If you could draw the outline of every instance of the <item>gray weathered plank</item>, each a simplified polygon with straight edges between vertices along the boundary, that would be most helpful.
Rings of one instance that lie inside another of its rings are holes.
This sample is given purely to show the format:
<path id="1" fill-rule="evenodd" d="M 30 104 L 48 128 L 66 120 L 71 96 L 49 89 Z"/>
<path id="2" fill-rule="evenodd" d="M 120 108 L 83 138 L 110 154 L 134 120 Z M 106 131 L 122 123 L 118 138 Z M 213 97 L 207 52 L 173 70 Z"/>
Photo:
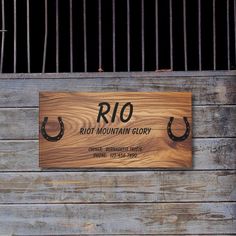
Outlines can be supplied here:
<path id="1" fill-rule="evenodd" d="M 40 170 L 39 165 L 39 152 L 38 141 L 20 141 L 16 140 L 18 141 L 0 141 L 0 170 L 1 172 L 8 171 L 36 171 Z"/>
<path id="2" fill-rule="evenodd" d="M 203 170 L 232 169 L 236 169 L 236 160 L 235 156 L 236 150 L 236 138 L 206 138 L 202 139 L 193 139 L 193 170 Z M 41 170 L 38 165 L 38 142 L 35 140 L 29 141 L 25 140 L 5 141 L 3 139 L 0 143 L 0 172 L 9 171 L 39 171 Z"/>
<path id="3" fill-rule="evenodd" d="M 206 233 L 211 234 L 231 234 L 236 233 L 236 203 L 218 203 L 175 203 L 133 204 L 51 204 L 44 205 L 40 204 L 33 205 L 29 204 L 24 205 L 0 205 L 0 225 L 1 233 L 6 234 L 39 234 L 48 234 L 52 235 L 63 234 L 142 234 L 193 234 L 202 234 Z"/>
<path id="4" fill-rule="evenodd" d="M 236 150 L 236 139 L 234 138 L 230 138 L 218 139 L 215 138 L 211 139 L 193 139 L 193 169 L 197 169 L 201 170 L 208 169 L 236 169 L 236 160 L 235 156 Z"/>
<path id="5" fill-rule="evenodd" d="M 0 139 L 37 139 L 38 137 L 38 109 L 34 109 L 26 108 L 22 109 L 14 108 L 15 109 L 9 108 L 3 108 L 5 109 L 0 109 Z"/>
<path id="6" fill-rule="evenodd" d="M 102 72 L 104 73 L 98 72 L 77 72 L 69 73 L 67 72 L 53 73 L 4 73 L 0 74 L 0 79 L 65 79 L 72 78 L 77 79 L 92 78 L 96 79 L 97 78 L 104 78 L 108 79 L 116 77 L 125 78 L 143 78 L 150 77 L 154 78 L 171 77 L 224 77 L 236 77 L 236 70 L 220 70 L 214 71 L 210 70 L 206 71 L 207 70 L 197 71 L 178 71 L 162 70 L 159 71 L 154 71 L 132 72 Z"/>
<path id="7" fill-rule="evenodd" d="M 58 76 L 54 75 L 47 76 L 49 79 L 41 79 L 40 75 L 37 75 L 36 79 L 0 79 L 0 107 L 27 107 L 38 106 L 38 95 L 39 91 L 81 91 L 86 92 L 95 91 L 97 92 L 116 91 L 192 91 L 193 95 L 193 104 L 196 105 L 223 104 L 236 104 L 236 80 L 234 76 L 214 78 L 216 77 L 174 77 L 150 76 L 144 74 L 142 75 L 132 75 L 132 74 L 124 76 L 121 74 L 114 75 L 106 78 L 105 74 L 99 74 L 96 78 L 93 74 L 93 78 L 85 77 L 88 75 L 84 74 L 77 79 L 71 75 L 69 78 L 63 79 L 51 79 Z M 63 74 L 59 76 L 63 78 Z"/>
<path id="8" fill-rule="evenodd" d="M 236 106 L 225 105 L 223 106 L 199 106 L 193 107 L 193 137 L 236 137 Z M 0 111 L 0 139 L 38 139 L 38 108 L 2 108 Z"/>
<path id="9" fill-rule="evenodd" d="M 0 204 L 13 203 L 92 203 L 101 202 L 105 203 L 112 202 L 190 202 L 196 201 L 198 202 L 223 201 L 236 201 L 236 171 L 213 171 L 209 172 L 201 171 L 136 171 L 134 172 L 71 172 L 29 173 L 0 173 Z"/>
<path id="10" fill-rule="evenodd" d="M 236 106 L 207 106 L 203 107 L 193 107 L 193 137 L 236 137 L 236 126 L 235 128 L 236 120 Z"/>

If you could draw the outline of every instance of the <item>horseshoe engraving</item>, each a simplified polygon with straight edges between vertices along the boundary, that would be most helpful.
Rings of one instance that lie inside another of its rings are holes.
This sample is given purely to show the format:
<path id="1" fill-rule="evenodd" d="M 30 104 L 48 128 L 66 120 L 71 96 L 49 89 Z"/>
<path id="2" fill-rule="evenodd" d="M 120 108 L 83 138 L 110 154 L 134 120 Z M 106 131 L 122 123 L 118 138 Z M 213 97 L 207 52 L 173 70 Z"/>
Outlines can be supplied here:
<path id="1" fill-rule="evenodd" d="M 168 135 L 170 138 L 171 139 L 176 142 L 181 142 L 187 139 L 190 133 L 190 127 L 189 123 L 187 119 L 187 117 L 183 117 L 184 123 L 185 121 L 186 128 L 185 133 L 181 136 L 176 136 L 172 133 L 171 126 L 174 120 L 174 117 L 170 117 L 170 119 L 167 126 L 167 131 Z"/>
<path id="2" fill-rule="evenodd" d="M 49 136 L 46 131 L 46 127 L 45 129 L 48 119 L 48 117 L 44 117 L 44 119 L 42 123 L 41 132 L 42 135 L 47 141 L 54 142 L 58 141 L 63 137 L 64 133 L 64 124 L 61 117 L 58 117 L 58 119 L 60 126 L 60 133 L 59 131 L 58 135 L 54 136 Z"/>

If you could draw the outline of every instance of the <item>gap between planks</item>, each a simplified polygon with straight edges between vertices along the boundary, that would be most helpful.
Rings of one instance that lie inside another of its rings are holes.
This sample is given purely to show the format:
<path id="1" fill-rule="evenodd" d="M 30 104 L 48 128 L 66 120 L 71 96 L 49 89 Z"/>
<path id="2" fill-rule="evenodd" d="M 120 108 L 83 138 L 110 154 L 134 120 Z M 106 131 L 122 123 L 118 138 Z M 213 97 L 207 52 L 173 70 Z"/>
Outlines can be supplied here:
<path id="1" fill-rule="evenodd" d="M 1 107 L 0 105 L 0 110 L 3 109 L 9 110 L 16 109 L 20 109 L 18 110 L 25 109 L 39 109 L 39 106 L 12 106 L 6 107 L 8 106 L 3 106 Z M 222 107 L 220 106 L 227 107 L 235 107 L 236 105 L 236 104 L 230 104 L 224 103 L 226 104 L 214 104 L 198 105 L 192 105 L 192 108 L 197 107 Z"/>
<path id="2" fill-rule="evenodd" d="M 0 203 L 0 207 L 3 206 L 15 206 L 20 205 L 18 206 L 27 205 L 25 206 L 32 205 L 126 205 L 124 204 L 130 205 L 128 204 L 136 205 L 155 204 L 159 204 L 157 205 L 164 204 L 188 204 L 192 204 L 190 203 L 197 204 L 211 204 L 215 203 L 226 204 L 230 203 L 235 204 L 236 202 L 236 201 L 209 201 L 203 200 L 205 201 L 165 201 L 159 202 L 161 201 L 145 202 L 121 202 L 117 201 L 109 202 L 100 202 L 102 201 L 94 202 L 58 202 L 50 202 L 30 203 Z"/>

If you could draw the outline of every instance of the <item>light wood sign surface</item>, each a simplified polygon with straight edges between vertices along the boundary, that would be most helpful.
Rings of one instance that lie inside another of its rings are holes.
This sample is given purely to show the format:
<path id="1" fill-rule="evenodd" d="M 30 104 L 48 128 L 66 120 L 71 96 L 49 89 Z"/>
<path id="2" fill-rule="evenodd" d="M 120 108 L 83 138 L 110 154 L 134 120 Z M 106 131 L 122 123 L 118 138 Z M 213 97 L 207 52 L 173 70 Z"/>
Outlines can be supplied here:
<path id="1" fill-rule="evenodd" d="M 40 167 L 47 168 L 188 168 L 192 166 L 192 93 L 184 92 L 138 92 L 110 93 L 106 92 L 102 93 L 48 92 L 40 92 L 39 135 L 40 154 L 39 163 Z"/>

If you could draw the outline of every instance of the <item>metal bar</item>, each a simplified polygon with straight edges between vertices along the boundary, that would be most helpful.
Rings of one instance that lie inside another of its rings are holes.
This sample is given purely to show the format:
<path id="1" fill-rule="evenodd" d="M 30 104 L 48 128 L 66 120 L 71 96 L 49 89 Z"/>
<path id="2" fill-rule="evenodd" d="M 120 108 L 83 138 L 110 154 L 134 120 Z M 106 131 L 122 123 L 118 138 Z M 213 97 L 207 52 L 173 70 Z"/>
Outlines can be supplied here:
<path id="1" fill-rule="evenodd" d="M 145 44 L 144 29 L 144 0 L 142 0 L 141 3 L 141 29 L 142 45 L 142 71 L 144 71 L 145 67 Z"/>
<path id="2" fill-rule="evenodd" d="M 173 69 L 173 26 L 172 11 L 172 0 L 169 0 L 169 12 L 170 26 L 170 30 L 169 28 L 170 32 L 170 65 L 172 71 Z"/>
<path id="3" fill-rule="evenodd" d="M 29 74 L 30 72 L 30 20 L 29 5 L 29 0 L 27 0 L 27 68 Z"/>
<path id="4" fill-rule="evenodd" d="M 47 45 L 48 29 L 48 11 L 47 0 L 45 0 L 45 30 L 44 43 L 43 58 L 42 73 L 45 73 L 46 55 L 47 51 Z"/>
<path id="5" fill-rule="evenodd" d="M 72 0 L 70 0 L 69 4 L 70 6 L 70 72 L 73 72 L 73 5 Z"/>
<path id="6" fill-rule="evenodd" d="M 83 28 L 84 34 L 83 32 L 84 40 L 84 72 L 87 72 L 87 30 L 86 15 L 86 0 L 83 0 Z"/>
<path id="7" fill-rule="evenodd" d="M 115 45 L 116 37 L 116 31 L 115 29 L 116 25 L 116 21 L 115 6 L 115 0 L 112 0 L 112 13 L 113 11 L 112 18 L 112 27 L 113 31 L 112 35 L 113 39 L 112 38 L 113 42 L 112 44 L 113 58 L 113 72 L 117 71 L 116 70 L 116 43 Z"/>
<path id="8" fill-rule="evenodd" d="M 216 29 L 215 14 L 215 0 L 213 0 L 213 69 L 216 70 Z"/>
<path id="9" fill-rule="evenodd" d="M 234 1 L 234 38 L 235 46 L 234 44 L 235 48 L 235 65 L 236 63 L 236 1 Z"/>
<path id="10" fill-rule="evenodd" d="M 0 1 L 2 2 L 2 34 L 1 49 L 1 58 L 0 69 L 0 73 L 2 73 L 3 69 L 3 64 L 4 54 L 5 38 L 5 7 L 4 0 Z"/>
<path id="11" fill-rule="evenodd" d="M 130 72 L 130 0 L 127 0 L 127 71 Z"/>
<path id="12" fill-rule="evenodd" d="M 187 34 L 186 19 L 186 0 L 183 0 L 183 21 L 184 37 L 184 67 L 186 72 L 188 69 L 188 65 L 187 61 L 188 63 L 187 52 Z"/>
<path id="13" fill-rule="evenodd" d="M 160 70 L 159 69 L 159 38 L 158 23 L 158 0 L 155 0 L 155 40 L 156 46 L 155 44 L 156 54 L 156 71 Z"/>
<path id="14" fill-rule="evenodd" d="M 98 20 L 99 36 L 99 66 L 98 71 L 101 72 L 103 71 L 102 66 L 102 27 L 101 12 L 101 0 L 98 0 Z"/>
<path id="15" fill-rule="evenodd" d="M 199 64 L 199 69 L 201 72 L 202 68 L 202 52 L 201 37 L 201 0 L 198 0 L 198 48 Z"/>
<path id="16" fill-rule="evenodd" d="M 229 20 L 229 0 L 227 0 L 227 67 L 229 71 L 230 69 L 230 35 Z"/>
<path id="17" fill-rule="evenodd" d="M 56 0 L 56 71 L 58 74 L 59 70 L 59 9 L 58 0 Z"/>
<path id="18" fill-rule="evenodd" d="M 13 72 L 16 73 L 16 66 L 17 54 L 17 50 L 16 46 L 17 42 L 17 19 L 16 21 L 17 16 L 16 1 L 17 0 L 14 0 L 14 47 L 13 45 L 14 49 L 13 48 L 14 52 L 13 65 Z"/>

